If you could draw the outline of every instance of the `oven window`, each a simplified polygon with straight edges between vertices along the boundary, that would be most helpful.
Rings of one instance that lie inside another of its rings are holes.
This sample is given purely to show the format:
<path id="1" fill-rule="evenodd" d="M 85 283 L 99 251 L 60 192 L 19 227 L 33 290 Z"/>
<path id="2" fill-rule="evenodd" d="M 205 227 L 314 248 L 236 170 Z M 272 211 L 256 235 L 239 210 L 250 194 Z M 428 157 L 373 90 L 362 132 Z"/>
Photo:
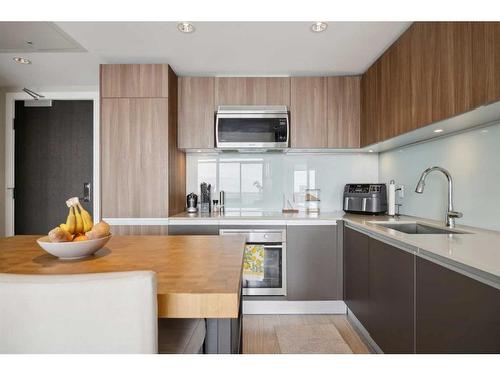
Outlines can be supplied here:
<path id="1" fill-rule="evenodd" d="M 256 272 L 243 272 L 243 288 L 282 288 L 282 249 L 281 245 L 257 244 L 248 243 L 245 249 L 246 254 L 245 259 L 257 248 L 263 248 L 263 266 L 262 273 Z"/>
<path id="2" fill-rule="evenodd" d="M 265 143 L 286 142 L 287 138 L 287 124 L 285 118 L 218 118 L 218 132 L 219 142 L 259 143 Z"/>

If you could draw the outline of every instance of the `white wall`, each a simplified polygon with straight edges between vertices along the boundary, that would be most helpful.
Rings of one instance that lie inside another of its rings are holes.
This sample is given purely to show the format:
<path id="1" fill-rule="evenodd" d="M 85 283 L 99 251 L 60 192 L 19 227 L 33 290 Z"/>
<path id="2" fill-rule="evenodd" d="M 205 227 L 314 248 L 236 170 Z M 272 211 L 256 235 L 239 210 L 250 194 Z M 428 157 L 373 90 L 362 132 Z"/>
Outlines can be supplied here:
<path id="1" fill-rule="evenodd" d="M 242 154 L 236 153 L 211 155 L 187 154 L 187 192 L 194 192 L 199 194 L 199 183 L 204 182 L 211 183 L 218 196 L 219 189 L 226 191 L 226 208 L 231 209 L 239 209 L 273 211 L 281 211 L 283 204 L 283 193 L 291 200 L 294 192 L 298 192 L 306 188 L 321 188 L 321 211 L 325 212 L 338 210 L 342 210 L 342 200 L 343 188 L 346 183 L 378 182 L 378 155 L 370 154 L 279 154 L 274 153 Z"/>
<path id="2" fill-rule="evenodd" d="M 379 155 L 379 164 L 380 182 L 388 183 L 392 179 L 406 187 L 406 194 L 402 202 L 401 213 L 434 219 L 443 219 L 447 203 L 447 182 L 445 176 L 438 172 L 433 172 L 427 177 L 425 190 L 423 194 L 416 194 L 414 191 L 422 171 L 427 167 L 436 165 L 449 169 L 454 181 L 454 201 L 456 210 L 463 212 L 463 219 L 457 219 L 457 223 L 495 230 L 500 230 L 500 122 L 487 128 L 477 129 L 413 146 L 386 152 Z"/>

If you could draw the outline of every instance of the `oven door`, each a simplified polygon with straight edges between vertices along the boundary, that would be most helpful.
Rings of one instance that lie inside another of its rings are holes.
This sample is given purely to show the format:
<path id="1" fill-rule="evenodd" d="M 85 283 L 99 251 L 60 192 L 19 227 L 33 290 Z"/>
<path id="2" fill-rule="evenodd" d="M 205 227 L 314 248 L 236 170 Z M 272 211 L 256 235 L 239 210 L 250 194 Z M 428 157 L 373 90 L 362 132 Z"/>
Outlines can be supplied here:
<path id="1" fill-rule="evenodd" d="M 289 129 L 288 116 L 285 114 L 263 114 L 218 114 L 216 118 L 216 147 L 220 149 L 262 148 L 288 148 Z"/>
<path id="2" fill-rule="evenodd" d="M 284 287 L 285 274 L 283 250 L 283 244 L 247 243 L 245 249 L 246 256 L 256 247 L 263 248 L 263 272 L 262 276 L 257 278 L 253 275 L 249 275 L 244 271 L 242 277 L 243 295 L 286 295 L 285 285 Z"/>
<path id="3" fill-rule="evenodd" d="M 222 229 L 219 232 L 220 235 L 236 235 L 245 236 L 246 240 L 244 259 L 244 270 L 242 274 L 242 281 L 243 295 L 265 295 L 286 296 L 286 232 L 283 230 L 256 230 Z M 257 263 L 257 268 L 251 267 Z"/>

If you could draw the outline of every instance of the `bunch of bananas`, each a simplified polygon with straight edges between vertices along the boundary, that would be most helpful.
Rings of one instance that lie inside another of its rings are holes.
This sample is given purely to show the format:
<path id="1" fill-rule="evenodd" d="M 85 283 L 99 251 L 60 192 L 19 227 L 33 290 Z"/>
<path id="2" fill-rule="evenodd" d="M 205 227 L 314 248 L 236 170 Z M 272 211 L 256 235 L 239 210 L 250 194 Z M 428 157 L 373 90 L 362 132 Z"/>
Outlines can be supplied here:
<path id="1" fill-rule="evenodd" d="M 91 216 L 88 211 L 83 208 L 79 202 L 75 205 L 71 205 L 69 208 L 69 212 L 67 218 L 66 223 L 60 224 L 60 228 L 71 234 L 82 234 L 91 230 L 93 226 L 93 221 Z"/>

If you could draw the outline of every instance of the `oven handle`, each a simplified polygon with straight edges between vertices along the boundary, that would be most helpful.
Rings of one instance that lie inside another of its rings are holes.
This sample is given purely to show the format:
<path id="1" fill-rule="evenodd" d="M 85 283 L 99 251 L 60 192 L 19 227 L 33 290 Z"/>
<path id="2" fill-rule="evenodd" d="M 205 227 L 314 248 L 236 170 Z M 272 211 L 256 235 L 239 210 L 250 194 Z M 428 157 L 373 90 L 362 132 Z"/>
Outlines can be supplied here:
<path id="1" fill-rule="evenodd" d="M 283 248 L 283 245 L 267 245 L 263 244 L 261 245 L 265 248 Z"/>

